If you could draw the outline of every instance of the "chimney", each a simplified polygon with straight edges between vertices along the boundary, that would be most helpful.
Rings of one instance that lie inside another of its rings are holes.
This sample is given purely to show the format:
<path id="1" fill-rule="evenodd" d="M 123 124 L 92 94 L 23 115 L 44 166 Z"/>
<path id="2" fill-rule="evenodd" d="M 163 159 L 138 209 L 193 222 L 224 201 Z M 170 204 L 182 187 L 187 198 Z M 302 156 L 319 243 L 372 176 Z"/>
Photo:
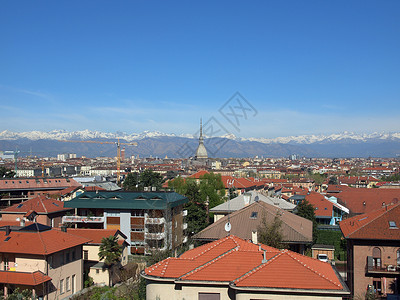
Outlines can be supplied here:
<path id="1" fill-rule="evenodd" d="M 244 193 L 244 206 L 248 206 L 250 202 L 251 198 L 251 193 Z"/>
<path id="2" fill-rule="evenodd" d="M 11 231 L 11 227 L 9 226 L 5 226 L 5 228 L 6 234 L 4 235 L 8 236 L 9 235 Z"/>
<path id="3" fill-rule="evenodd" d="M 266 255 L 266 250 L 263 249 L 263 256 L 262 263 L 266 263 L 267 262 Z"/>
<path id="4" fill-rule="evenodd" d="M 257 232 L 258 231 L 252 231 L 252 238 L 251 239 L 254 244 L 257 244 L 258 243 Z"/>

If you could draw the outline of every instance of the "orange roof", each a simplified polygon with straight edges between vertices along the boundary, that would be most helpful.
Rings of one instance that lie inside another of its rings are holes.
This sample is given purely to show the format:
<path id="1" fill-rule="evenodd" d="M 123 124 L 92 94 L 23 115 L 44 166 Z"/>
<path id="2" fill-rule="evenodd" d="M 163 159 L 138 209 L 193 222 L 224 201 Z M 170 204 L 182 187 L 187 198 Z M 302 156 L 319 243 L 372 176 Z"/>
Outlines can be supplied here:
<path id="1" fill-rule="evenodd" d="M 0 178 L 0 190 L 45 190 L 54 189 L 61 190 L 70 187 L 75 187 L 82 186 L 72 178 Z"/>
<path id="2" fill-rule="evenodd" d="M 264 245 L 257 245 L 231 235 L 217 241 L 200 246 L 184 253 L 178 258 L 168 258 L 145 269 L 144 273 L 153 279 L 160 278 L 170 278 L 182 281 L 221 282 L 230 283 L 239 287 L 275 288 L 333 290 L 340 291 L 345 289 L 330 264 L 286 250 L 280 250 Z"/>
<path id="3" fill-rule="evenodd" d="M 68 227 L 67 232 L 68 233 L 82 237 L 90 240 L 89 244 L 101 244 L 103 238 L 111 236 L 114 236 L 120 231 L 116 229 L 81 229 L 69 228 Z"/>
<path id="4" fill-rule="evenodd" d="M 189 176 L 189 178 L 201 179 L 199 178 L 205 175 L 205 174 L 209 174 L 209 172 L 204 170 L 201 170 L 197 172 L 196 173 Z"/>
<path id="5" fill-rule="evenodd" d="M 44 195 L 40 195 L 40 196 L 30 199 L 20 203 L 15 204 L 0 211 L 1 214 L 8 213 L 25 213 L 29 212 L 34 211 L 39 214 L 45 214 L 62 211 L 71 210 L 71 208 L 64 208 L 64 202 L 50 198 Z"/>
<path id="6" fill-rule="evenodd" d="M 338 200 L 338 202 L 346 207 L 354 214 L 359 214 L 371 212 L 380 209 L 384 205 L 392 203 L 396 204 L 400 199 L 400 189 L 359 188 L 347 188 L 335 196 Z"/>
<path id="7" fill-rule="evenodd" d="M 389 205 L 372 212 L 352 217 L 340 222 L 340 227 L 343 234 L 346 238 L 353 239 L 368 239 L 391 240 L 400 240 L 400 203 L 393 205 Z M 397 228 L 390 228 L 390 222 L 394 222 Z"/>
<path id="8" fill-rule="evenodd" d="M 13 284 L 19 285 L 36 286 L 45 282 L 53 280 L 48 276 L 39 271 L 34 272 L 32 273 L 22 272 L 0 271 L 0 283 Z"/>
<path id="9" fill-rule="evenodd" d="M 89 239 L 63 232 L 59 230 L 52 229 L 39 232 L 40 231 L 11 231 L 9 235 L 7 236 L 5 231 L 0 231 L 0 253 L 16 253 L 29 254 L 46 255 L 50 254 L 84 244 L 90 241 Z"/>
<path id="10" fill-rule="evenodd" d="M 322 194 L 315 192 L 310 192 L 310 193 L 306 195 L 306 199 L 314 208 L 315 216 L 318 217 L 332 217 L 333 207 L 333 203 L 326 199 L 325 198 Z"/>

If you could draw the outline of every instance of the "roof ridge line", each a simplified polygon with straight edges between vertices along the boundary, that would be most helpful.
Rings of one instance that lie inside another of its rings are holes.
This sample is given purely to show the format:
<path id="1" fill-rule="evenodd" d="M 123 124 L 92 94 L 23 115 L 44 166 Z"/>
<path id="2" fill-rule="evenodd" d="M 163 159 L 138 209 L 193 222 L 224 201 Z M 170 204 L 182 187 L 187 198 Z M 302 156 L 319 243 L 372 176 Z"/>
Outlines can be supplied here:
<path id="1" fill-rule="evenodd" d="M 217 261 L 223 257 L 234 251 L 238 251 L 239 246 L 232 248 L 209 261 L 208 261 L 192 270 L 180 276 L 178 279 L 182 280 L 185 277 L 195 273 L 199 271 L 209 265 Z"/>
<path id="2" fill-rule="evenodd" d="M 219 240 L 213 245 L 212 245 L 208 248 L 198 254 L 192 258 L 191 259 L 193 260 L 203 254 L 210 251 L 212 249 L 221 244 L 221 243 L 226 241 L 230 236 L 228 236 L 224 238 Z"/>
<path id="3" fill-rule="evenodd" d="M 302 262 L 296 258 L 288 251 L 283 251 L 290 257 L 294 260 L 308 269 L 321 277 L 326 280 L 338 287 L 341 288 L 343 288 L 340 283 L 337 283 L 328 278 L 324 275 L 315 270 L 306 264 Z"/>
<path id="4" fill-rule="evenodd" d="M 247 277 L 248 277 L 253 273 L 254 273 L 270 263 L 270 262 L 274 260 L 278 257 L 281 256 L 283 252 L 282 251 L 278 251 L 280 252 L 276 254 L 276 255 L 272 257 L 264 263 L 262 262 L 257 266 L 232 281 L 233 282 L 235 283 L 240 281 Z M 258 250 L 257 252 L 259 252 Z"/>

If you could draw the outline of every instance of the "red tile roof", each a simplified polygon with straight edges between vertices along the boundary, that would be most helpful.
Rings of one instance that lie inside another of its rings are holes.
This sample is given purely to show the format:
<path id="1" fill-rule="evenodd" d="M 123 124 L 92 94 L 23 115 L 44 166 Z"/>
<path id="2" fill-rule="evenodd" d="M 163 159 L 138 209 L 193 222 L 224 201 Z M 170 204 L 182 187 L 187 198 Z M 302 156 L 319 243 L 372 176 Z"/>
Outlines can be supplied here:
<path id="1" fill-rule="evenodd" d="M 360 214 L 374 211 L 380 209 L 384 205 L 392 203 L 397 203 L 400 199 L 400 189 L 384 189 L 370 188 L 372 189 L 364 188 L 348 188 L 337 194 L 334 196 L 337 197 L 339 203 L 343 205 L 349 209 L 351 213 L 356 214 Z"/>
<path id="2" fill-rule="evenodd" d="M 393 205 L 389 205 L 375 211 L 366 214 L 358 215 L 340 222 L 340 227 L 343 234 L 346 238 L 353 239 L 366 239 L 389 240 L 400 240 L 400 203 Z M 396 228 L 390 228 L 390 222 L 395 222 Z"/>
<path id="3" fill-rule="evenodd" d="M 45 282 L 53 280 L 48 276 L 39 271 L 33 272 L 34 273 L 20 272 L 4 271 L 0 271 L 0 283 L 10 284 L 23 285 L 32 286 L 36 286 Z"/>
<path id="4" fill-rule="evenodd" d="M 120 231 L 116 229 L 81 229 L 69 228 L 68 227 L 67 232 L 68 233 L 82 237 L 90 240 L 89 244 L 101 244 L 103 238 L 111 236 L 115 236 Z"/>
<path id="5" fill-rule="evenodd" d="M 57 190 L 61 190 L 70 187 L 77 187 L 82 186 L 72 178 L 0 178 L 0 190 L 6 191 L 7 190 L 52 190 L 56 189 Z"/>
<path id="6" fill-rule="evenodd" d="M 326 199 L 325 198 L 324 196 L 319 193 L 315 192 L 310 192 L 310 193 L 306 195 L 306 200 L 311 204 L 312 204 L 315 209 L 314 211 L 316 217 L 332 217 L 333 209 L 333 203 Z"/>
<path id="7" fill-rule="evenodd" d="M 47 214 L 62 211 L 71 210 L 71 208 L 64 208 L 64 202 L 50 198 L 44 195 L 40 195 L 40 196 L 30 199 L 20 203 L 15 204 L 0 211 L 1 214 L 8 213 L 26 213 L 32 211 L 34 211 L 39 214 Z"/>
<path id="8" fill-rule="evenodd" d="M 189 176 L 189 178 L 201 179 L 199 178 L 205 175 L 205 174 L 209 174 L 209 172 L 204 170 L 201 170 L 197 172 L 196 173 Z"/>
<path id="9" fill-rule="evenodd" d="M 5 231 L 0 231 L 0 253 L 12 253 L 27 254 L 46 255 L 50 254 L 84 244 L 90 241 L 89 239 L 78 236 L 53 229 L 39 232 L 33 231 L 11 231 L 9 235 L 7 236 Z"/>
<path id="10" fill-rule="evenodd" d="M 216 241 L 209 243 L 183 253 L 179 258 L 168 258 L 145 269 L 144 273 L 152 278 L 175 278 L 181 281 L 220 282 L 230 282 L 238 287 L 255 287 L 260 288 L 264 287 L 294 289 L 343 290 L 342 284 L 330 264 L 286 250 L 280 250 L 264 245 L 257 245 L 232 235 Z M 265 251 L 265 261 L 263 261 Z"/>

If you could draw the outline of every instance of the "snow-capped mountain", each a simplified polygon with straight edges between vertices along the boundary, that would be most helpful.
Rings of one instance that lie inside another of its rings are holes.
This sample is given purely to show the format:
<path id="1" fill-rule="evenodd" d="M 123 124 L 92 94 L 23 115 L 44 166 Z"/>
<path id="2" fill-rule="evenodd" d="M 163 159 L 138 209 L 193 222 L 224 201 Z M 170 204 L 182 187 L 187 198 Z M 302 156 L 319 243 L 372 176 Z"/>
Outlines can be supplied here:
<path id="1" fill-rule="evenodd" d="M 0 132 L 0 140 L 15 140 L 19 139 L 40 140 L 75 140 L 106 139 L 121 139 L 127 141 L 141 140 L 147 138 L 172 137 L 197 138 L 192 134 L 184 134 L 178 135 L 171 133 L 164 133 L 157 131 L 145 131 L 141 133 L 135 133 L 129 134 L 122 132 L 109 133 L 97 131 L 86 130 L 69 132 L 64 130 L 55 130 L 47 132 L 38 131 L 22 132 L 14 132 L 6 130 Z M 271 138 L 245 138 L 237 137 L 231 133 L 220 137 L 241 142 L 249 141 L 250 142 L 257 142 L 267 144 L 304 144 L 323 143 L 344 141 L 365 142 L 372 140 L 400 140 L 400 133 L 395 133 L 377 132 L 368 134 L 364 133 L 343 132 L 341 133 L 326 135 L 306 135 Z M 205 138 L 211 138 L 210 136 L 204 135 Z"/>

